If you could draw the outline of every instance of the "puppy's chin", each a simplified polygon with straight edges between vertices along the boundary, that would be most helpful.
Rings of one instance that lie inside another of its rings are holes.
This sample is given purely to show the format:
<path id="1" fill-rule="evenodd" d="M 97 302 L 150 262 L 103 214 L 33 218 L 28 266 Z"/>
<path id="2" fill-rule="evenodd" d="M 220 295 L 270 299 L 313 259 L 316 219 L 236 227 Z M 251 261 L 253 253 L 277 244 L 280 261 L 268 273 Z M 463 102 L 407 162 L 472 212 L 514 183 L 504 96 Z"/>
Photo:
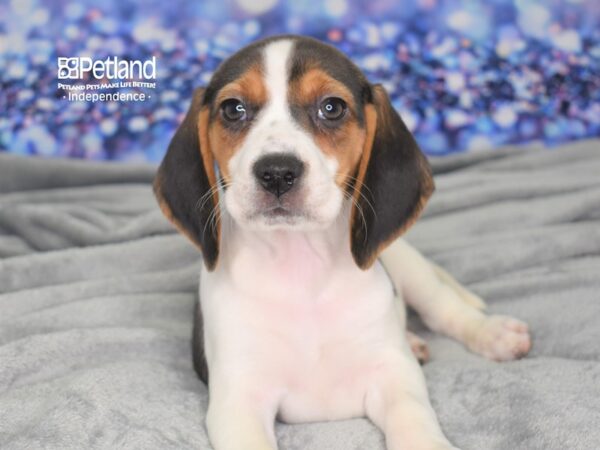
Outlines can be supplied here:
<path id="1" fill-rule="evenodd" d="M 258 231 L 290 230 L 291 231 L 310 231 L 324 229 L 332 222 L 324 218 L 316 217 L 306 211 L 299 209 L 290 209 L 279 206 L 264 208 L 247 211 L 240 216 L 233 214 L 232 215 L 236 222 L 242 227 L 249 230 Z"/>
<path id="2" fill-rule="evenodd" d="M 244 225 L 248 228 L 256 231 L 287 230 L 308 231 L 322 228 L 323 224 L 315 220 L 309 215 L 302 211 L 296 211 L 280 207 L 275 207 L 266 210 L 258 211 L 249 214 Z"/>
<path id="3" fill-rule="evenodd" d="M 256 231 L 270 231 L 279 230 L 302 231 L 314 231 L 327 229 L 334 222 L 340 211 L 340 208 L 328 209 L 325 211 L 319 211 L 316 209 L 299 206 L 291 207 L 287 205 L 272 204 L 268 205 L 260 205 L 250 204 L 243 208 L 239 207 L 239 203 L 232 207 L 228 208 L 228 212 L 238 225 L 246 229 Z"/>

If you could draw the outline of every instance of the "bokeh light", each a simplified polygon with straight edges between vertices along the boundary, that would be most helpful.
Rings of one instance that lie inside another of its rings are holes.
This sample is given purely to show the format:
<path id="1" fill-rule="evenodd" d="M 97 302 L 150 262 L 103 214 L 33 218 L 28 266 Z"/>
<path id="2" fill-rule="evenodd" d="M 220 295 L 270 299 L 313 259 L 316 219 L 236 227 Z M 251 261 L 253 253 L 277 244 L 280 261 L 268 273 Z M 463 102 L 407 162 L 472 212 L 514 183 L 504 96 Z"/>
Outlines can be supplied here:
<path id="1" fill-rule="evenodd" d="M 322 39 L 348 54 L 365 72 L 372 82 L 384 83 L 394 104 L 426 153 L 438 155 L 469 150 L 540 141 L 548 145 L 600 135 L 600 8 L 596 0 L 417 0 L 413 1 L 283 0 L 156 1 L 108 0 L 97 2 L 90 0 L 14 0 L 0 3 L 0 149 L 17 153 L 97 159 L 158 161 L 162 157 L 173 132 L 182 119 L 194 88 L 206 84 L 219 63 L 238 49 L 260 37 L 285 33 L 299 33 Z M 72 102 L 64 100 L 57 88 L 57 56 L 119 57 L 125 59 L 157 58 L 157 88 L 145 102 Z"/>

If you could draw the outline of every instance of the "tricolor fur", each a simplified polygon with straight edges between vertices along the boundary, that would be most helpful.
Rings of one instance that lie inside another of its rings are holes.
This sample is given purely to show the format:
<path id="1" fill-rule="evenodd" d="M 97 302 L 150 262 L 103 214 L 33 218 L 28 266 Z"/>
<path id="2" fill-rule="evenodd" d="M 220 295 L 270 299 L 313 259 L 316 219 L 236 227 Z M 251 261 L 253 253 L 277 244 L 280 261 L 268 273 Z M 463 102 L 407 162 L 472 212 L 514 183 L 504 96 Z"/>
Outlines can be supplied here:
<path id="1" fill-rule="evenodd" d="M 451 449 L 429 404 L 423 376 L 411 348 L 423 355 L 424 343 L 413 335 L 406 336 L 404 306 L 395 300 L 395 293 L 415 308 L 429 326 L 464 342 L 471 349 L 495 360 L 511 359 L 527 353 L 530 343 L 525 324 L 508 317 L 483 315 L 481 301 L 398 237 L 417 219 L 434 187 L 428 163 L 381 86 L 371 84 L 350 60 L 333 48 L 310 38 L 283 36 L 260 41 L 240 51 L 222 64 L 206 87 L 196 89 L 187 115 L 174 137 L 156 178 L 155 191 L 162 209 L 175 225 L 202 250 L 205 264 L 200 281 L 200 300 L 194 333 L 195 366 L 203 381 L 209 382 L 210 402 L 206 426 L 215 449 L 275 449 L 274 418 L 295 422 L 367 416 L 385 432 L 388 449 Z"/>

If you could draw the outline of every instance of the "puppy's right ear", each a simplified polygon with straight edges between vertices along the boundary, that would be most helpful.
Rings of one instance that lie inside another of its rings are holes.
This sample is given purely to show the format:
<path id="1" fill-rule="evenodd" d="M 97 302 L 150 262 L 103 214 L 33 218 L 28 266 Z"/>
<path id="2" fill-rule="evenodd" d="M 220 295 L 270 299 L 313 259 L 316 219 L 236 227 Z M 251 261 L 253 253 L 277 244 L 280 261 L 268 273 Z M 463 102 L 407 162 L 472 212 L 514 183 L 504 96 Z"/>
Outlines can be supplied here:
<path id="1" fill-rule="evenodd" d="M 204 261 L 208 270 L 213 270 L 218 260 L 220 227 L 218 214 L 215 210 L 218 204 L 218 192 L 213 159 L 208 143 L 207 134 L 209 111 L 203 105 L 204 88 L 198 88 L 194 92 L 191 104 L 185 117 L 171 141 L 154 181 L 154 191 L 163 212 L 168 219 L 202 251 Z M 211 217 L 215 223 L 210 223 Z"/>

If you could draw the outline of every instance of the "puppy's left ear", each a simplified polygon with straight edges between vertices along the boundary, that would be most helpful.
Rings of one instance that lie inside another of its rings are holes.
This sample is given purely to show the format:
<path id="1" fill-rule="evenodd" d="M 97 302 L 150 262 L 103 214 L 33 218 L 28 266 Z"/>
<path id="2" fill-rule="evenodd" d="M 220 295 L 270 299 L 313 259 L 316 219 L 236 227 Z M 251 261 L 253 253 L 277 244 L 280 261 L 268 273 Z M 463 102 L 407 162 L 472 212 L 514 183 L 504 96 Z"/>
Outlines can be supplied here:
<path id="1" fill-rule="evenodd" d="M 360 268 L 367 269 L 373 264 L 380 252 L 411 226 L 418 217 L 434 189 L 434 185 L 429 164 L 427 160 L 399 115 L 392 106 L 387 94 L 381 85 L 373 85 L 372 90 L 372 103 L 368 103 L 365 108 L 365 115 L 367 132 L 361 160 L 359 164 L 354 193 L 354 203 L 351 216 L 351 250 L 355 261 Z"/>
<path id="2" fill-rule="evenodd" d="M 214 213 L 218 203 L 218 192 L 213 157 L 208 144 L 207 132 L 209 110 L 203 107 L 204 88 L 198 88 L 194 92 L 189 109 L 182 123 L 177 130 L 169 145 L 167 152 L 159 168 L 154 181 L 154 191 L 163 212 L 172 223 L 197 246 L 201 249 L 206 267 L 210 270 L 214 269 L 218 259 L 220 230 L 219 217 Z"/>

